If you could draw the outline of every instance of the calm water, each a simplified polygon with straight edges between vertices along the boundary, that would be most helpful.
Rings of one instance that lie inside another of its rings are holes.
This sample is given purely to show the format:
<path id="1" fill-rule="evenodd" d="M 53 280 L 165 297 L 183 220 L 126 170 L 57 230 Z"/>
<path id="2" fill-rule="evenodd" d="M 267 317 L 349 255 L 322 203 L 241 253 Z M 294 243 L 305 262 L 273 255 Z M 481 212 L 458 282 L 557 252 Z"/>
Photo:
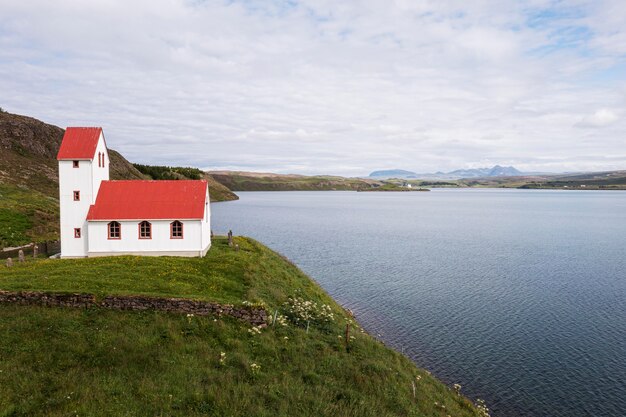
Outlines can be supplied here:
<path id="1" fill-rule="evenodd" d="M 278 192 L 238 193 L 242 200 L 212 205 L 214 230 L 255 237 L 288 257 L 319 282 L 332 296 L 355 313 L 365 328 L 405 354 L 448 384 L 460 383 L 466 396 L 484 398 L 495 416 L 553 417 L 558 416 L 626 417 L 626 192 L 515 190 L 434 190 L 429 193 Z"/>

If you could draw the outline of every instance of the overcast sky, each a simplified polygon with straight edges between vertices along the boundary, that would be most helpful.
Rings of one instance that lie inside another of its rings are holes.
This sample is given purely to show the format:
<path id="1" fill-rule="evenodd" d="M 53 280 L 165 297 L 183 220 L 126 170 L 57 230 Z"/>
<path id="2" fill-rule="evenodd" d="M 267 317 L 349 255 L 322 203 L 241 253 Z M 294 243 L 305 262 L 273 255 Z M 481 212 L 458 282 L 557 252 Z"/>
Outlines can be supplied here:
<path id="1" fill-rule="evenodd" d="M 100 0 L 0 0 L 0 106 L 11 112 L 28 115 L 61 126 L 103 126 L 108 144 L 134 162 L 287 173 L 361 175 L 376 169 L 399 168 L 422 172 L 509 164 L 526 171 L 558 171 L 626 169 L 626 0 L 564 1 L 397 0 L 365 1 L 310 0 L 296 1 Z"/>

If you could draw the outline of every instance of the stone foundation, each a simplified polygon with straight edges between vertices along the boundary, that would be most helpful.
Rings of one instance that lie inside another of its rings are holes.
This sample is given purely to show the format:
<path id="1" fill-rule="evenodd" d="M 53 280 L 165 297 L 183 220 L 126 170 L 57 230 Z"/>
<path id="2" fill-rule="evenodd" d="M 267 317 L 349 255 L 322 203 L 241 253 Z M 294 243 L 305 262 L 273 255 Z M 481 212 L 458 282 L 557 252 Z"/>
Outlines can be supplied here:
<path id="1" fill-rule="evenodd" d="M 28 291 L 18 292 L 4 291 L 0 290 L 0 303 L 10 303 L 24 305 L 33 305 L 57 307 L 89 308 L 96 307 L 118 310 L 142 311 L 149 310 L 160 311 L 183 314 L 191 314 L 201 316 L 230 316 L 257 326 L 265 327 L 267 323 L 267 313 L 263 308 L 250 306 L 235 306 L 228 304 L 222 304 L 205 301 L 177 298 L 165 298 L 141 296 L 106 296 L 102 301 L 98 302 L 94 294 L 68 294 L 37 292 Z"/>

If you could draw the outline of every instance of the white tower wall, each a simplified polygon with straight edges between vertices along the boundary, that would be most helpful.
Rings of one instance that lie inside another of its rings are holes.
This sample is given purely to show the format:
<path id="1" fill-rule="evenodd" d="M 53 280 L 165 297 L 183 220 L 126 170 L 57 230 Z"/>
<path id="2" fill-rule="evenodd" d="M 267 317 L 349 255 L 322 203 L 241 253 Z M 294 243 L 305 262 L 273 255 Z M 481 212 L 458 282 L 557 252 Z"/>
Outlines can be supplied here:
<path id="1" fill-rule="evenodd" d="M 109 179 L 109 160 L 103 135 L 101 133 L 93 160 L 79 159 L 77 168 L 74 167 L 74 160 L 59 160 L 59 188 L 61 253 L 62 258 L 86 257 L 88 253 L 88 231 L 86 219 L 90 206 L 95 202 L 101 181 Z M 98 156 L 104 154 L 104 166 L 99 166 Z M 74 198 L 74 191 L 81 193 L 77 202 Z M 75 237 L 75 229 L 80 229 L 80 237 Z"/>

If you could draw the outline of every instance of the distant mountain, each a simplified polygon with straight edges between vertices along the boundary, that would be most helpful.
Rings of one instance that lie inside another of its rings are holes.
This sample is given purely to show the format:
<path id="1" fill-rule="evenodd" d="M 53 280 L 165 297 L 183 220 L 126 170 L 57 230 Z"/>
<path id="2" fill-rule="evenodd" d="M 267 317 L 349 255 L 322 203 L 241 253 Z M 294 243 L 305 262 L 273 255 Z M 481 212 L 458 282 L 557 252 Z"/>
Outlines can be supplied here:
<path id="1" fill-rule="evenodd" d="M 369 176 L 370 178 L 383 179 L 389 178 L 412 179 L 454 179 L 473 178 L 496 177 L 521 176 L 525 174 L 511 166 L 505 167 L 498 165 L 490 168 L 460 169 L 445 173 L 440 171 L 435 173 L 426 173 L 420 174 L 413 172 L 399 169 L 374 171 Z"/>
<path id="2" fill-rule="evenodd" d="M 460 178 L 492 177 L 499 176 L 519 176 L 524 174 L 512 166 L 504 167 L 497 165 L 491 168 L 483 168 L 460 170 L 456 170 L 443 175 L 454 176 Z"/>
<path id="3" fill-rule="evenodd" d="M 417 178 L 417 174 L 414 172 L 398 169 L 394 169 L 390 170 L 382 170 L 374 171 L 368 175 L 371 178 L 383 179 L 390 178 Z"/>

